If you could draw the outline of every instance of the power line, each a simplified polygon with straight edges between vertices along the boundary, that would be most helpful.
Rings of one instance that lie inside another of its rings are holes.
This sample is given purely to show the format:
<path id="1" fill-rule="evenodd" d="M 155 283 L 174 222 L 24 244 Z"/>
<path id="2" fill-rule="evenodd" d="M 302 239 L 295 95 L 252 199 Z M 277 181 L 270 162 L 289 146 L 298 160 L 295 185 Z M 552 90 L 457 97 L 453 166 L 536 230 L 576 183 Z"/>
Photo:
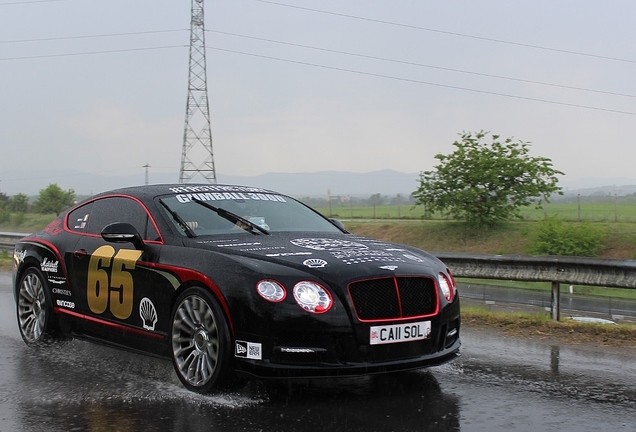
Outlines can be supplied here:
<path id="1" fill-rule="evenodd" d="M 77 177 L 91 175 L 102 175 L 106 174 L 126 172 L 134 170 L 138 170 L 138 167 L 128 167 L 126 168 L 120 168 L 108 170 L 104 170 L 87 172 L 61 173 L 57 173 L 40 176 L 33 176 L 31 175 L 24 177 L 11 178 L 3 177 L 2 182 L 20 182 L 32 180 L 50 179 L 59 178 Z"/>
<path id="2" fill-rule="evenodd" d="M 187 48 L 187 45 L 173 45 L 169 46 L 150 47 L 140 48 L 136 48 L 120 49 L 110 50 L 96 51 L 73 53 L 51 54 L 38 55 L 30 56 L 14 57 L 10 57 L 0 58 L 0 61 L 26 60 L 33 59 L 48 58 L 65 57 L 74 56 L 95 55 L 117 53 L 128 52 L 143 51 L 158 50 L 176 48 Z"/>
<path id="3" fill-rule="evenodd" d="M 560 105 L 609 112 L 631 115 L 636 115 L 632 112 L 542 99 L 476 89 L 398 77 L 387 75 L 330 66 L 275 57 L 215 47 L 209 47 L 215 50 L 303 65 L 389 79 L 472 92 Z M 220 31 L 211 31 L 216 33 L 286 45 L 327 52 L 402 64 L 494 78 L 547 86 L 633 98 L 635 95 L 570 86 L 489 74 L 405 61 L 342 51 L 263 38 Z M 165 46 L 93 51 L 74 53 L 48 54 L 28 56 L 0 58 L 0 61 L 25 60 L 34 59 L 106 54 L 141 51 L 157 50 L 188 47 L 185 45 L 171 45 Z M 85 35 L 9 41 L 0 41 L 0 43 L 11 43 L 79 39 L 122 36 L 163 33 L 185 31 L 180 29 L 117 33 L 94 35 Z M 263 0 L 254 0 L 269 3 L 279 4 Z"/>
<path id="4" fill-rule="evenodd" d="M 53 41 L 85 39 L 109 37 L 154 34 L 176 32 L 180 32 L 187 31 L 187 29 L 174 29 L 170 30 L 159 30 L 147 31 L 131 32 L 117 33 L 93 35 L 67 36 L 31 39 L 11 40 L 0 40 L 0 44 L 22 43 L 33 42 Z"/>
<path id="5" fill-rule="evenodd" d="M 627 59 L 562 49 L 498 39 L 442 30 L 431 28 L 388 21 L 335 12 L 288 4 L 267 0 L 252 0 L 259 2 L 318 13 L 383 24 L 442 34 L 491 42 L 541 50 L 588 57 L 628 63 L 636 63 L 636 60 Z"/>
<path id="6" fill-rule="evenodd" d="M 0 6 L 19 5 L 29 4 L 38 3 L 59 2 L 64 1 L 66 0 L 32 0 L 28 1 L 10 2 L 0 3 Z"/>
<path id="7" fill-rule="evenodd" d="M 630 115 L 636 115 L 634 112 L 610 109 L 578 104 L 569 103 L 521 96 L 497 92 L 469 88 L 411 79 L 375 73 L 336 67 L 269 56 L 215 47 L 209 47 L 205 49 L 211 49 L 249 56 L 308 66 L 352 73 L 400 81 L 453 89 L 525 100 L 552 104 L 593 110 L 616 113 Z M 151 47 L 96 51 L 76 53 L 54 54 L 31 56 L 0 58 L 0 61 L 25 60 L 34 59 L 105 54 L 178 48 L 188 48 L 184 45 L 174 45 L 170 46 Z"/>
<path id="8" fill-rule="evenodd" d="M 277 44 L 333 53 L 350 56 L 426 68 L 485 77 L 512 81 L 594 93 L 625 97 L 636 98 L 636 95 L 559 84 L 505 76 L 484 73 L 432 65 L 355 53 L 277 40 L 215 30 L 205 30 L 210 32 L 248 39 L 268 42 Z M 155 34 L 181 32 L 188 31 L 188 29 L 169 29 L 165 30 L 158 30 L 87 35 L 69 36 L 13 40 L 0 40 L 0 44 L 22 43 L 52 41 L 87 39 Z M 121 52 L 118 50 L 96 52 L 31 56 L 8 58 L 0 58 L 0 60 L 16 60 L 65 56 Z M 156 47 L 154 48 L 145 48 L 139 49 L 160 49 L 164 47 Z"/>
<path id="9" fill-rule="evenodd" d="M 538 102 L 564 106 L 607 112 L 630 115 L 636 115 L 636 112 L 617 110 L 564 102 L 560 102 L 551 100 L 521 96 L 504 93 L 475 89 L 466 87 L 456 86 L 418 80 L 368 72 L 360 71 L 349 69 L 306 62 L 298 61 L 251 53 L 214 47 L 207 47 L 207 49 L 211 49 L 238 54 L 261 58 L 302 65 L 357 74 L 413 83 L 478 93 Z"/>
<path id="10" fill-rule="evenodd" d="M 636 95 L 614 92 L 564 85 L 511 77 L 483 73 L 458 69 L 444 67 L 405 61 L 342 51 L 281 41 L 239 34 L 214 30 L 207 30 L 207 31 L 221 34 L 250 39 L 303 48 L 369 59 L 390 62 L 398 64 L 428 68 L 459 73 L 492 78 L 514 81 L 519 82 L 560 88 L 618 96 L 636 98 Z"/>

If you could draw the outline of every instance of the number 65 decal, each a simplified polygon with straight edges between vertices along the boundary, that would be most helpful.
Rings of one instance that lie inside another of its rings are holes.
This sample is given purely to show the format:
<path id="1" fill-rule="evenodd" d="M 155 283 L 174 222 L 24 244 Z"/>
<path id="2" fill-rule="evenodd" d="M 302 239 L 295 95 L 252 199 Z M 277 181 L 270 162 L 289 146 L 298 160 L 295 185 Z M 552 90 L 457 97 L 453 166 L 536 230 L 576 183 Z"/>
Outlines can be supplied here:
<path id="1" fill-rule="evenodd" d="M 109 245 L 104 245 L 95 250 L 91 256 L 88 269 L 87 292 L 87 300 L 89 309 L 96 314 L 103 314 L 108 307 L 113 316 L 120 319 L 127 319 L 131 315 L 133 307 L 133 280 L 130 270 L 134 269 L 137 262 L 143 251 L 124 249 L 119 250 L 116 255 L 113 247 Z"/>

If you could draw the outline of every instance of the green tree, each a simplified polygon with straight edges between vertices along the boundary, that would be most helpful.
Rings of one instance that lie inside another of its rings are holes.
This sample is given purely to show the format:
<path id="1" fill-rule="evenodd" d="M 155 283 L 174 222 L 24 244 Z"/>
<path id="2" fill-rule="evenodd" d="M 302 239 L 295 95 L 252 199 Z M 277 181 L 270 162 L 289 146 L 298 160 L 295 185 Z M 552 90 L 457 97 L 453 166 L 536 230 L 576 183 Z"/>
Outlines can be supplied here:
<path id="1" fill-rule="evenodd" d="M 75 192 L 71 189 L 64 191 L 56 184 L 51 184 L 45 189 L 40 190 L 39 195 L 34 204 L 35 212 L 43 214 L 54 213 L 58 215 L 64 210 L 69 207 L 74 203 L 75 196 Z"/>
<path id="2" fill-rule="evenodd" d="M 481 131 L 477 133 L 463 132 L 460 140 L 453 143 L 456 150 L 448 155 L 437 154 L 435 158 L 441 162 L 431 171 L 420 172 L 420 186 L 413 194 L 417 205 L 423 205 L 427 212 L 432 213 L 438 211 L 443 215 L 477 226 L 490 226 L 513 217 L 521 217 L 519 211 L 520 207 L 530 205 L 541 199 L 548 203 L 551 194 L 563 194 L 557 184 L 558 180 L 556 176 L 564 174 L 553 168 L 551 160 L 544 157 L 533 157 L 529 155 L 529 143 L 514 141 L 511 137 L 501 141 L 499 135 L 491 135 L 487 132 Z M 490 135 L 491 140 L 489 144 L 484 141 Z"/>
<path id="3" fill-rule="evenodd" d="M 24 194 L 20 193 L 13 196 L 9 199 L 8 205 L 8 209 L 13 212 L 20 213 L 26 213 L 28 209 L 28 196 Z"/>
<path id="4" fill-rule="evenodd" d="M 5 209 L 9 201 L 9 197 L 5 194 L 6 193 L 0 192 L 0 209 Z"/>
<path id="5" fill-rule="evenodd" d="M 10 220 L 10 213 L 8 209 L 7 208 L 7 204 L 9 200 L 8 196 L 4 193 L 0 192 L 0 223 L 4 223 Z"/>

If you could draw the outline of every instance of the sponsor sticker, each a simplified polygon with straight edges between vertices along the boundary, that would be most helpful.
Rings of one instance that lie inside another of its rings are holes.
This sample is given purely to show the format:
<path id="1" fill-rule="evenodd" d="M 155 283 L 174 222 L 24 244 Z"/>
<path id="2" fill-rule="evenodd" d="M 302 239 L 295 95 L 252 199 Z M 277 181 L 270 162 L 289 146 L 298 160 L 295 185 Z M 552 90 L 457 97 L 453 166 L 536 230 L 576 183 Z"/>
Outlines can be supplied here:
<path id="1" fill-rule="evenodd" d="M 74 309 L 75 307 L 75 303 L 70 301 L 62 300 L 58 300 L 60 299 L 56 300 L 57 305 L 63 307 L 71 309 Z"/>
<path id="2" fill-rule="evenodd" d="M 370 345 L 374 345 L 396 343 L 427 339 L 431 336 L 431 321 L 421 321 L 419 322 L 380 326 L 374 326 L 370 327 Z"/>
<path id="3" fill-rule="evenodd" d="M 408 259 L 417 262 L 422 262 L 425 261 L 421 258 L 417 256 L 410 254 L 404 254 L 403 256 Z"/>
<path id="4" fill-rule="evenodd" d="M 58 269 L 58 265 L 60 263 L 56 260 L 54 261 L 50 260 L 46 257 L 45 257 L 40 266 L 42 271 L 45 272 L 57 273 Z"/>
<path id="5" fill-rule="evenodd" d="M 266 256 L 271 257 L 278 257 L 295 256 L 312 255 L 312 253 L 310 252 L 292 252 L 288 253 L 274 253 L 266 254 Z M 279 248 L 282 249 L 284 248 Z"/>
<path id="6" fill-rule="evenodd" d="M 235 355 L 236 357 L 260 360 L 262 359 L 262 345 L 259 343 L 255 343 L 236 340 L 236 346 Z"/>
<path id="7" fill-rule="evenodd" d="M 53 288 L 52 291 L 54 294 L 68 296 L 72 296 L 72 292 L 70 290 L 66 289 L 57 288 Z"/>
<path id="8" fill-rule="evenodd" d="M 197 193 L 182 193 L 175 195 L 178 202 L 183 203 L 187 203 L 193 200 L 208 201 L 238 200 L 241 201 L 268 201 L 284 203 L 288 201 L 282 196 L 269 193 L 253 193 L 231 192 L 199 192 Z"/>
<path id="9" fill-rule="evenodd" d="M 369 249 L 368 247 L 361 243 L 344 240 L 328 238 L 300 238 L 289 241 L 296 246 L 315 250 L 328 251 L 356 251 Z"/>
<path id="10" fill-rule="evenodd" d="M 53 236 L 55 236 L 63 232 L 62 223 L 61 219 L 55 219 L 49 223 L 43 230 L 45 232 Z"/>
<path id="11" fill-rule="evenodd" d="M 22 263 L 27 254 L 27 251 L 25 250 L 15 250 L 14 253 L 14 259 L 18 261 L 18 263 Z"/>
<path id="12" fill-rule="evenodd" d="M 188 186 L 170 187 L 169 190 L 175 194 L 182 193 L 214 192 L 228 192 L 232 193 L 241 192 L 264 193 L 270 193 L 271 191 L 259 188 L 242 186 L 211 185 L 198 185 L 194 186 Z"/>

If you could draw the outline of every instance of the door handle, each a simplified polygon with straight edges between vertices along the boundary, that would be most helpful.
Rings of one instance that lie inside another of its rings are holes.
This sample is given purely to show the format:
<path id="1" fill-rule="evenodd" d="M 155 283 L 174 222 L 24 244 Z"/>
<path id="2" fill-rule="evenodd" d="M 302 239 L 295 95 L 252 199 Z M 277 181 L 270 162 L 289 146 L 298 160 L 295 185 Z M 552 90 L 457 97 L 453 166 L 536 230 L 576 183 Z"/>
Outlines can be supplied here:
<path id="1" fill-rule="evenodd" d="M 79 249 L 74 252 L 74 256 L 77 258 L 82 258 L 87 256 L 88 255 L 85 249 Z"/>

